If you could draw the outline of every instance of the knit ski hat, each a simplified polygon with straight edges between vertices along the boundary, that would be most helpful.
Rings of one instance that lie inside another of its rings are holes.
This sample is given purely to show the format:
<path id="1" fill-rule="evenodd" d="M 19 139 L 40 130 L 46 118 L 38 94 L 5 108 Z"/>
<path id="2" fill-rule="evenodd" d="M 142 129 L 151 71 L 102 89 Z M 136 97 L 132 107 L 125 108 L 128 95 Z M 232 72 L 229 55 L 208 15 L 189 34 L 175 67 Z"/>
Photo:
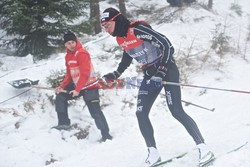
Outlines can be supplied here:
<path id="1" fill-rule="evenodd" d="M 104 22 L 111 21 L 115 21 L 115 27 L 114 31 L 112 35 L 113 36 L 125 37 L 127 34 L 128 29 L 130 25 L 130 21 L 117 10 L 113 8 L 108 8 L 106 9 L 105 9 L 101 16 L 101 20 L 102 24 Z"/>
<path id="2" fill-rule="evenodd" d="M 106 9 L 105 9 L 101 16 L 101 20 L 102 24 L 104 22 L 115 20 L 116 17 L 121 14 L 119 11 L 113 8 L 108 8 Z"/>
<path id="3" fill-rule="evenodd" d="M 73 33 L 69 31 L 65 34 L 64 35 L 64 44 L 67 42 L 72 40 L 73 41 L 77 41 L 77 38 L 74 33 Z"/>

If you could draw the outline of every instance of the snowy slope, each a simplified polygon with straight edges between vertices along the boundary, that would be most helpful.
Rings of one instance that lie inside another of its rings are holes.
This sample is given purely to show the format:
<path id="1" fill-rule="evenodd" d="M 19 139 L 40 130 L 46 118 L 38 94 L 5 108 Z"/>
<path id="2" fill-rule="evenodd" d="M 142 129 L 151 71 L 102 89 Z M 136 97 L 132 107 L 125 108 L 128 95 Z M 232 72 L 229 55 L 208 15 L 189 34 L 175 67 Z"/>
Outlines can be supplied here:
<path id="1" fill-rule="evenodd" d="M 82 128 L 89 128 L 89 136 L 85 139 L 79 140 L 73 135 L 77 131 L 59 132 L 50 128 L 58 123 L 53 106 L 47 98 L 55 94 L 50 91 L 32 89 L 26 93 L 3 103 L 2 102 L 26 90 L 13 88 L 6 82 L 18 79 L 27 78 L 34 80 L 40 80 L 39 84 L 47 87 L 46 78 L 54 71 L 64 69 L 64 53 L 60 54 L 53 55 L 51 59 L 33 64 L 31 56 L 23 58 L 0 56 L 0 60 L 3 64 L 0 68 L 0 167 L 107 167 L 140 167 L 147 155 L 147 149 L 139 130 L 135 114 L 137 89 L 107 90 L 100 90 L 102 107 L 110 127 L 114 139 L 105 143 L 96 142 L 101 136 L 83 101 L 79 99 L 75 104 L 69 107 L 69 113 L 72 123 L 76 123 Z M 245 40 L 249 32 L 249 14 L 250 8 L 248 0 L 238 0 L 243 12 L 241 17 L 229 9 L 234 0 L 216 0 L 212 11 L 206 10 L 197 5 L 179 10 L 169 7 L 165 0 L 158 0 L 153 2 L 144 0 L 136 2 L 128 0 L 128 10 L 133 13 L 140 8 L 146 8 L 151 5 L 160 12 L 153 15 L 139 15 L 133 19 L 147 19 L 155 29 L 166 35 L 172 42 L 176 50 L 176 60 L 182 60 L 184 54 L 190 52 L 191 58 L 197 65 L 183 68 L 182 80 L 191 84 L 213 87 L 250 91 L 250 78 L 248 72 L 250 68 L 250 45 Z M 250 94 L 244 94 L 229 92 L 182 87 L 182 99 L 209 108 L 215 108 L 214 112 L 191 106 L 184 106 L 185 110 L 197 123 L 209 147 L 219 156 L 229 150 L 246 142 L 250 142 L 250 103 Z M 165 166 L 174 167 L 192 167 L 198 165 L 198 153 L 191 138 L 185 130 L 171 115 L 167 107 L 163 96 L 159 96 L 152 108 L 150 116 L 154 128 L 157 145 L 163 160 L 187 151 L 190 153 L 183 158 L 175 161 Z M 119 62 L 116 56 L 122 53 L 118 49 L 112 54 L 105 51 L 116 47 L 115 39 L 103 32 L 84 45 L 92 55 L 93 63 L 98 74 L 103 75 L 116 69 Z M 211 44 L 212 32 L 218 23 L 227 24 L 226 34 L 231 37 L 230 45 L 233 49 L 221 58 L 213 52 L 209 52 L 210 56 L 207 62 L 203 60 Z M 250 143 L 236 152 L 222 156 L 215 162 L 214 167 L 226 166 L 231 167 L 249 167 Z M 142 78 L 142 74 L 136 72 L 137 63 L 133 64 L 121 77 L 135 77 Z M 174 11 L 175 20 L 168 20 L 169 16 Z M 110 6 L 102 2 L 101 9 Z"/>

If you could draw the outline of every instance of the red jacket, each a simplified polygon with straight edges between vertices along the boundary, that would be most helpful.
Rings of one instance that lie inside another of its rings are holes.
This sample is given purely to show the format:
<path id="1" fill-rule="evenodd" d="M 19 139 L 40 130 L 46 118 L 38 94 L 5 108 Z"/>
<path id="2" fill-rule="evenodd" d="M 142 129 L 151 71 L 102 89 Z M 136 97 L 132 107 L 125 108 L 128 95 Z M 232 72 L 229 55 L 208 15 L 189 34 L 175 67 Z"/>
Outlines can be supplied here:
<path id="1" fill-rule="evenodd" d="M 64 79 L 60 85 L 63 89 L 64 88 L 70 83 L 73 81 L 76 87 L 75 88 L 76 91 L 79 92 L 86 87 L 88 88 L 86 89 L 92 89 L 98 86 L 95 84 L 91 85 L 97 80 L 95 75 L 93 66 L 91 62 L 90 55 L 82 46 L 82 44 L 78 41 L 77 41 L 75 50 L 71 51 L 67 49 L 67 53 L 65 57 L 66 70 L 66 74 Z"/>

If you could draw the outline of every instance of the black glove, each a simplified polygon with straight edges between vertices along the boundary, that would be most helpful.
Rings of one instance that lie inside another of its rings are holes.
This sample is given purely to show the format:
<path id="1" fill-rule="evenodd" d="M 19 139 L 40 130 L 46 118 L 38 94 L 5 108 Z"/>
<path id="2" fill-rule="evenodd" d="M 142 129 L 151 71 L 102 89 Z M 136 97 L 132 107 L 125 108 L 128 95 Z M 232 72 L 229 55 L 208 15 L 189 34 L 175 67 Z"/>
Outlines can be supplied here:
<path id="1" fill-rule="evenodd" d="M 153 76 L 158 77 L 159 77 L 163 79 L 166 75 L 167 73 L 167 69 L 164 65 L 160 65 L 157 70 L 158 70 L 156 74 Z"/>
<path id="2" fill-rule="evenodd" d="M 119 78 L 121 74 L 117 71 L 113 71 L 115 72 L 109 73 L 103 76 L 104 79 L 106 80 L 115 79 Z"/>
<path id="3" fill-rule="evenodd" d="M 148 67 L 143 71 L 145 76 L 149 78 L 150 78 L 155 75 L 158 71 L 158 70 L 155 64 L 152 65 Z"/>

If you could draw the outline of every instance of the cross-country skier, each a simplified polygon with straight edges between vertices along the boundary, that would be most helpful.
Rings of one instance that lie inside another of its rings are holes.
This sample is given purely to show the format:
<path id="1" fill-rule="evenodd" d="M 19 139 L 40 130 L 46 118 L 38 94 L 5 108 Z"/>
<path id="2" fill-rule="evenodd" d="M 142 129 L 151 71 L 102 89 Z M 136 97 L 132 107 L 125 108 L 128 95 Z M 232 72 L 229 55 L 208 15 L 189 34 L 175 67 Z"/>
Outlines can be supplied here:
<path id="1" fill-rule="evenodd" d="M 97 84 L 93 84 L 97 80 L 95 76 L 89 53 L 83 48 L 81 43 L 77 39 L 74 33 L 69 32 L 64 35 L 64 44 L 66 48 L 67 53 L 65 58 L 66 70 L 66 75 L 64 79 L 56 90 L 57 94 L 55 104 L 55 108 L 57 113 L 58 119 L 58 125 L 53 128 L 60 130 L 66 130 L 70 128 L 70 120 L 68 116 L 68 105 L 67 101 L 78 97 L 82 96 L 87 106 L 92 117 L 95 121 L 97 128 L 101 131 L 102 137 L 101 141 L 106 141 L 107 139 L 111 140 L 112 136 L 109 133 L 109 128 L 104 115 L 101 110 L 99 96 L 98 88 Z M 66 89 L 69 93 L 61 92 Z M 89 89 L 83 89 L 87 87 Z M 90 89 L 95 88 L 97 89 Z"/>
<path id="2" fill-rule="evenodd" d="M 106 80 L 117 79 L 124 72 L 134 59 L 141 64 L 144 72 L 144 78 L 139 89 L 136 114 L 138 121 L 140 130 L 148 148 L 148 155 L 145 161 L 146 166 L 152 166 L 161 161 L 154 137 L 154 132 L 149 117 L 150 110 L 156 98 L 159 94 L 163 86 L 151 86 L 154 85 L 158 85 L 162 80 L 179 83 L 179 72 L 173 57 L 174 49 L 168 38 L 156 31 L 148 24 L 146 22 L 140 21 L 131 22 L 118 11 L 113 8 L 107 8 L 102 14 L 101 19 L 101 23 L 106 32 L 115 37 L 116 37 L 117 43 L 124 49 L 123 56 L 117 70 L 114 71 L 103 76 Z M 181 102 L 181 91 L 179 86 L 164 85 L 166 99 L 169 109 L 174 117 L 183 125 L 194 140 L 200 152 L 200 156 L 199 160 L 201 165 L 212 159 L 214 156 L 212 152 L 208 149 L 200 132 L 194 120 L 184 112 Z"/>

